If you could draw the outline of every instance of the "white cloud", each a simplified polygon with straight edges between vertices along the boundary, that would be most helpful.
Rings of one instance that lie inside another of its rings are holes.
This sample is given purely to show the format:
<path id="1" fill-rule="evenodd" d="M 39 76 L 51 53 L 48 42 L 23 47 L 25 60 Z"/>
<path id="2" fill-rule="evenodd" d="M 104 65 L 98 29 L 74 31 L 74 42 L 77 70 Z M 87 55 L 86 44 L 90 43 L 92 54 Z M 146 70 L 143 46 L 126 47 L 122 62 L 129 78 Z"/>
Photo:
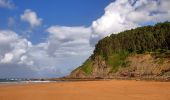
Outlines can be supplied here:
<path id="1" fill-rule="evenodd" d="M 34 75 L 34 76 L 39 77 L 46 76 L 50 77 L 59 76 L 69 73 L 70 69 L 72 69 L 80 65 L 83 61 L 89 57 L 92 51 L 92 49 L 90 45 L 89 46 L 90 29 L 85 27 L 69 27 L 57 26 L 53 26 L 46 30 L 50 32 L 49 36 L 45 42 L 40 43 L 34 46 L 31 42 L 24 38 L 19 36 L 15 32 L 8 30 L 0 30 L 0 69 L 1 67 L 0 73 L 0 77 L 4 75 L 7 71 L 3 71 L 8 69 L 10 70 L 14 70 L 13 67 L 14 67 L 16 72 L 12 72 L 16 75 L 12 75 L 17 77 L 21 74 L 18 73 L 24 73 L 24 71 L 26 71 L 25 73 L 34 73 L 33 75 L 31 74 L 25 76 L 30 77 Z M 6 67 L 4 70 L 2 68 Z M 22 70 L 24 69 L 28 69 L 27 70 Z M 58 36 L 61 35 L 63 36 Z"/>
<path id="2" fill-rule="evenodd" d="M 79 55 L 88 54 L 91 50 L 91 48 L 89 44 L 89 40 L 91 32 L 91 30 L 92 29 L 81 26 L 79 27 L 74 27 L 58 26 L 52 26 L 46 30 L 50 33 L 48 41 L 48 50 L 49 54 L 59 56 L 60 54 L 71 55 Z"/>
<path id="3" fill-rule="evenodd" d="M 20 62 L 19 60 L 18 64 L 25 64 L 29 66 L 31 66 L 35 63 L 33 61 L 29 59 L 27 55 L 23 55 L 22 57 L 21 55 Z"/>
<path id="4" fill-rule="evenodd" d="M 47 48 L 44 48 L 45 46 L 47 47 L 47 43 L 41 43 L 36 45 L 32 45 L 32 43 L 26 39 L 17 35 L 18 34 L 14 32 L 9 30 L 0 30 L 0 72 L 0 78 L 5 77 L 42 77 L 46 76 L 51 77 L 63 75 L 60 71 L 60 68 L 56 67 L 58 66 L 58 62 L 57 57 L 53 57 L 49 56 L 47 52 Z M 61 74 L 58 74 L 58 70 L 59 72 Z M 12 73 L 7 73 L 10 72 Z"/>
<path id="5" fill-rule="evenodd" d="M 7 53 L 3 56 L 5 57 L 1 59 L 1 63 L 8 63 L 12 61 L 14 55 L 10 53 Z"/>
<path id="6" fill-rule="evenodd" d="M 15 32 L 7 30 L 1 30 L 0 33 L 0 57 L 1 57 L 0 59 L 1 63 L 14 63 L 19 61 L 21 56 L 25 54 L 32 45 L 31 42 L 30 42 L 27 40 L 17 35 Z"/>
<path id="7" fill-rule="evenodd" d="M 24 11 L 24 15 L 23 13 L 20 17 L 22 21 L 25 21 L 29 23 L 32 27 L 41 25 L 42 24 L 42 20 L 40 17 L 39 19 L 36 13 L 36 12 L 33 11 L 29 9 L 28 9 Z"/>
<path id="8" fill-rule="evenodd" d="M 0 44 L 7 43 L 10 41 L 11 41 L 15 40 L 18 36 L 19 35 L 15 34 L 16 33 L 8 30 L 5 31 L 0 31 Z"/>
<path id="9" fill-rule="evenodd" d="M 170 20 L 170 11 L 169 7 L 170 3 L 170 0 L 116 0 L 116 1 L 111 3 L 105 8 L 105 12 L 103 16 L 93 22 L 91 28 L 92 26 L 93 35 L 92 33 L 91 38 L 90 40 L 93 45 L 100 39 L 113 33 L 117 33 L 125 30 L 137 27 L 143 25 L 143 23 L 154 22 L 158 22 Z"/>
<path id="10" fill-rule="evenodd" d="M 0 0 L 0 7 L 2 8 L 6 8 L 10 9 L 15 8 L 15 7 L 14 3 L 10 0 Z"/>
<path id="11" fill-rule="evenodd" d="M 129 5 L 127 5 L 125 1 L 127 0 L 119 0 L 117 1 L 116 1 L 108 5 L 105 9 L 105 14 L 100 18 L 95 21 L 94 20 L 92 24 L 92 28 L 94 32 L 94 33 L 98 33 L 102 37 L 109 36 L 107 35 L 114 33 L 112 32 L 116 33 L 121 31 L 127 29 L 137 26 L 135 23 L 129 22 L 130 21 L 126 20 L 126 17 L 131 10 L 132 12 L 133 8 Z"/>
<path id="12" fill-rule="evenodd" d="M 48 31 L 48 32 L 57 39 L 59 40 L 74 39 L 80 39 L 89 38 L 89 36 L 91 32 L 89 31 L 92 31 L 88 28 L 82 27 L 84 26 L 74 27 L 60 26 L 52 26 L 46 30 Z"/>

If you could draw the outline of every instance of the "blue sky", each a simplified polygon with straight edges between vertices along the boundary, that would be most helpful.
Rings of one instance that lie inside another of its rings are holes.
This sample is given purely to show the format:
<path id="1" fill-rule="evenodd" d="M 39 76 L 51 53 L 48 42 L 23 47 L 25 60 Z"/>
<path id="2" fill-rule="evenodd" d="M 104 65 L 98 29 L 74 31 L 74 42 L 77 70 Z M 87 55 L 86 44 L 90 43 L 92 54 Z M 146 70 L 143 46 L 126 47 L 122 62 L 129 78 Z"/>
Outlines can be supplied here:
<path id="1" fill-rule="evenodd" d="M 34 29 L 34 33 L 29 35 L 31 36 L 29 38 L 25 36 L 27 38 L 35 44 L 36 44 L 43 41 L 46 36 L 47 38 L 48 33 L 44 32 L 44 27 L 48 27 L 51 25 L 71 26 L 90 26 L 92 21 L 98 18 L 104 14 L 104 10 L 103 8 L 109 4 L 112 0 L 51 0 L 47 1 L 37 0 L 28 0 L 26 1 L 15 0 L 11 1 L 15 4 L 15 8 L 8 10 L 10 9 L 1 8 L 0 11 L 0 16 L 2 16 L 0 19 L 0 28 L 3 29 L 8 29 L 9 27 L 8 24 L 8 18 L 11 17 L 15 18 L 16 21 L 20 23 L 15 23 L 18 24 L 9 28 L 17 31 L 20 35 L 25 35 L 24 33 L 20 32 L 29 28 L 29 24 L 24 22 L 21 22 L 19 18 L 20 14 L 22 14 L 23 13 L 25 9 L 30 9 L 38 13 L 36 14 L 43 19 L 43 25 Z"/>
<path id="2" fill-rule="evenodd" d="M 45 2 L 41 0 L 33 0 L 25 1 L 13 0 L 13 3 L 14 1 L 16 6 L 15 8 L 11 10 L 7 9 L 0 9 L 0 12 L 4 12 L 0 14 L 2 15 L 1 20 L 2 21 L 7 21 L 7 18 L 10 16 L 17 16 L 24 12 L 25 9 L 31 9 L 36 12 L 38 12 L 38 15 L 42 17 L 44 19 L 44 23 L 45 23 L 48 25 L 59 23 L 57 24 L 62 25 L 73 26 L 82 25 L 86 25 L 86 26 L 91 24 L 91 22 L 99 17 L 104 13 L 104 9 L 103 8 L 108 5 L 111 1 L 112 0 L 70 0 L 72 1 L 66 0 L 53 0 L 45 1 Z M 2 24 L 1 25 L 2 27 Z"/>
<path id="3" fill-rule="evenodd" d="M 0 67 L 0 78 L 8 78 L 12 77 L 19 78 L 59 77 L 67 75 L 74 69 L 81 65 L 93 52 L 96 43 L 101 39 L 112 34 L 117 34 L 122 31 L 127 30 L 138 27 L 148 25 L 153 25 L 158 22 L 170 21 L 170 0 L 21 0 L 0 0 Z"/>

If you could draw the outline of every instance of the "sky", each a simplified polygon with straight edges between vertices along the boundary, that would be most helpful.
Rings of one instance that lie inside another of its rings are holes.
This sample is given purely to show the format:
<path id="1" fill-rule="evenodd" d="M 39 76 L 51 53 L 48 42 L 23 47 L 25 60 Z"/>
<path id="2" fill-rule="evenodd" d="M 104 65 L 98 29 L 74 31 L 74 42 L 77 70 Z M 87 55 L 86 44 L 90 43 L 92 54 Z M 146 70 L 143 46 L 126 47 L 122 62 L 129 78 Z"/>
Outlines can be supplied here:
<path id="1" fill-rule="evenodd" d="M 67 75 L 74 69 L 81 65 L 93 52 L 96 43 L 101 39 L 112 34 L 117 34 L 122 31 L 126 30 L 147 25 L 153 25 L 159 22 L 170 21 L 170 0 L 42 0 L 0 0 L 0 67 L 0 78 L 40 78 L 61 77 Z"/>

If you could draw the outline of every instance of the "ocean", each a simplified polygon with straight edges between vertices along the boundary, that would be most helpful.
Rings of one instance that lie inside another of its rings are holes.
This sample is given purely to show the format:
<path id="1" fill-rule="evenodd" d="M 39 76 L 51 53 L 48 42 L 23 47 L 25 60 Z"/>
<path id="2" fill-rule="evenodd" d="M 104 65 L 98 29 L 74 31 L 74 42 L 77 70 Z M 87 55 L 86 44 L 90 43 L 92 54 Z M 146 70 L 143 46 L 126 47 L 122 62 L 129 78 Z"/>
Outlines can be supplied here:
<path id="1" fill-rule="evenodd" d="M 39 79 L 19 79 L 12 78 L 8 79 L 0 79 L 0 84 L 17 84 L 30 83 L 45 83 L 50 82 L 54 82 L 56 81 L 51 81 Z"/>

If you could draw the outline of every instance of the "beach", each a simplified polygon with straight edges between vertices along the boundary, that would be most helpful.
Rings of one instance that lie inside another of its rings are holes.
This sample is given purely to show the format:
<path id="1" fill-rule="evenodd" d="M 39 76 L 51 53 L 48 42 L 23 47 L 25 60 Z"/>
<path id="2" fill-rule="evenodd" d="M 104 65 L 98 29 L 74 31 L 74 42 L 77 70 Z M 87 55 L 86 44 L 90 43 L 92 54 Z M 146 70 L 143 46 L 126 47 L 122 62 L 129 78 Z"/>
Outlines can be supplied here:
<path id="1" fill-rule="evenodd" d="M 0 100 L 170 100 L 170 82 L 163 82 L 145 81 L 125 80 L 108 80 L 104 81 L 86 81 L 66 82 L 62 82 L 42 83 L 32 83 L 22 84 L 0 85 Z"/>

